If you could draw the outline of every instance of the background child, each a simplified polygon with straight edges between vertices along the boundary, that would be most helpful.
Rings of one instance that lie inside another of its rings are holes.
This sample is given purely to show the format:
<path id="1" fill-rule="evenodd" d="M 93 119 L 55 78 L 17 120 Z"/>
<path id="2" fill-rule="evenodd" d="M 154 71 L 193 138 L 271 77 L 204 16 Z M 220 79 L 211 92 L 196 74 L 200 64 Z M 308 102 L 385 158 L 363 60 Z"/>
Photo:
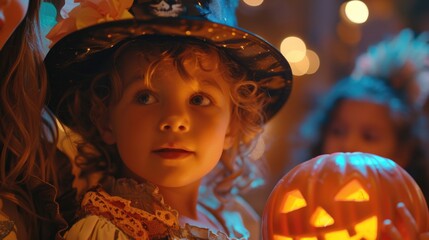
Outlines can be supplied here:
<path id="1" fill-rule="evenodd" d="M 171 8 L 155 2 L 149 4 L 137 2 L 132 6 L 124 2 L 115 9 L 116 16 L 133 16 L 128 11 L 129 7 L 137 19 L 108 22 L 76 31 L 55 43 L 45 59 L 52 93 L 49 104 L 62 122 L 82 137 L 83 141 L 77 143 L 79 151 L 77 161 L 84 175 L 103 170 L 104 175 L 100 182 L 101 186 L 86 193 L 81 204 L 83 218 L 75 224 L 66 235 L 67 239 L 102 239 L 109 237 L 145 239 L 170 238 L 203 239 L 246 238 L 259 239 L 259 218 L 239 194 L 242 190 L 251 187 L 257 177 L 257 170 L 249 155 L 262 131 L 262 124 L 276 113 L 286 100 L 290 89 L 290 67 L 278 51 L 262 40 L 246 32 L 227 25 L 235 22 L 233 16 L 225 15 L 237 6 L 237 2 L 219 1 L 208 2 L 194 1 L 169 3 Z M 107 5 L 82 2 L 49 35 L 55 41 L 64 33 L 62 28 L 80 19 L 80 12 L 89 13 L 88 8 L 96 10 Z M 198 14 L 191 19 L 184 18 L 186 14 Z M 216 20 L 222 24 L 214 23 L 202 17 Z M 159 18 L 167 15 L 171 18 Z"/>
<path id="2" fill-rule="evenodd" d="M 0 82 L 1 86 L 0 101 L 0 224 L 0 239 L 54 239 L 58 231 L 66 228 L 66 224 L 59 212 L 60 210 L 69 217 L 73 216 L 73 204 L 69 201 L 75 198 L 69 184 L 72 180 L 68 160 L 63 158 L 60 152 L 56 152 L 54 131 L 51 117 L 46 113 L 41 117 L 46 91 L 46 73 L 43 65 L 39 39 L 38 16 L 40 1 L 36 0 L 24 1 L 0 1 L 0 13 L 1 17 L 0 32 Z M 59 209 L 58 202 L 63 202 L 63 209 Z M 68 216 L 64 211 L 72 210 Z M 61 179 L 56 178 L 61 175 Z"/>
<path id="3" fill-rule="evenodd" d="M 304 139 L 304 144 L 297 158 L 303 161 L 324 153 L 361 151 L 376 154 L 393 160 L 408 171 L 415 179 L 428 199 L 429 195 L 429 162 L 427 154 L 424 150 L 427 145 L 427 121 L 421 113 L 421 108 L 427 95 L 427 79 L 421 79 L 422 74 L 427 68 L 427 60 L 429 56 L 429 47 L 426 42 L 425 35 L 415 38 L 410 30 L 403 30 L 396 38 L 374 45 L 358 59 L 353 75 L 340 81 L 324 96 L 321 104 L 308 118 L 301 128 L 301 135 Z"/>

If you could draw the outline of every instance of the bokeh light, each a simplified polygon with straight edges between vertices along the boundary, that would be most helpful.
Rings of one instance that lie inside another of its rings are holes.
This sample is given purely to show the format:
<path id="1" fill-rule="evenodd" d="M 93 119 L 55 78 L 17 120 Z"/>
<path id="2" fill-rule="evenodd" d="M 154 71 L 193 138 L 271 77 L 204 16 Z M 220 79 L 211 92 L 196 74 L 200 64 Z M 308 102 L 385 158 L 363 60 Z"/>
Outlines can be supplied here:
<path id="1" fill-rule="evenodd" d="M 306 55 L 309 61 L 309 66 L 307 72 L 307 74 L 314 74 L 319 69 L 320 65 L 320 61 L 319 57 L 316 52 L 313 51 L 308 49 Z"/>
<path id="2" fill-rule="evenodd" d="M 359 24 L 363 23 L 367 21 L 369 15 L 369 11 L 367 5 L 363 2 L 359 0 L 352 0 L 345 3 L 344 12 L 347 19 L 354 23 Z"/>
<path id="3" fill-rule="evenodd" d="M 301 76 L 306 74 L 309 69 L 310 64 L 309 60 L 307 56 L 304 56 L 301 61 L 297 62 L 292 62 L 290 63 L 293 75 L 297 76 Z"/>
<path id="4" fill-rule="evenodd" d="M 263 0 L 243 0 L 244 3 L 250 6 L 251 6 L 255 7 L 260 5 L 265 1 Z"/>
<path id="5" fill-rule="evenodd" d="M 298 62 L 302 61 L 306 54 L 306 45 L 303 40 L 298 37 L 293 36 L 285 38 L 281 43 L 280 48 L 281 53 L 286 57 L 286 59 L 290 62 Z"/>

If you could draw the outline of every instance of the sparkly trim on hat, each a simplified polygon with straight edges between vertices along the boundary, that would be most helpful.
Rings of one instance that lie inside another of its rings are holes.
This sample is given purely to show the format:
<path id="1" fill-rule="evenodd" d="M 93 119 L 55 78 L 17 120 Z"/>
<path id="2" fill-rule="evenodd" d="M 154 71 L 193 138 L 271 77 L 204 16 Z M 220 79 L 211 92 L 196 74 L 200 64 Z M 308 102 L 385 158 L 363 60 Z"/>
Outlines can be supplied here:
<path id="1" fill-rule="evenodd" d="M 267 121 L 280 110 L 289 97 L 292 85 L 292 74 L 289 64 L 283 55 L 274 47 L 258 36 L 236 26 L 235 10 L 238 4 L 238 0 L 137 0 L 133 1 L 105 0 L 75 0 L 75 5 L 62 13 L 65 18 L 56 25 L 48 35 L 53 41 L 52 47 L 45 59 L 48 74 L 49 86 L 51 90 L 48 106 L 56 113 L 61 99 L 69 88 L 83 84 L 79 74 L 82 67 L 88 66 L 88 60 L 92 63 L 103 61 L 108 52 L 126 42 L 142 36 L 159 36 L 184 37 L 199 40 L 217 47 L 228 54 L 235 61 L 247 70 L 250 80 L 257 82 L 268 98 L 268 103 L 264 110 Z M 59 114 L 60 121 L 69 117 Z"/>

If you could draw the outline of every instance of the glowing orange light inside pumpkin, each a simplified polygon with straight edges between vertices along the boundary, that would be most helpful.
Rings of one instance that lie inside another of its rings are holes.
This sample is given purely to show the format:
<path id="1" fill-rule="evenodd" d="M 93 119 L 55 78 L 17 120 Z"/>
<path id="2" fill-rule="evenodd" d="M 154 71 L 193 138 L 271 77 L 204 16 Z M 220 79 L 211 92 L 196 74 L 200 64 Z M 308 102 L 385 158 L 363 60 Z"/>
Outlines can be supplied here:
<path id="1" fill-rule="evenodd" d="M 317 207 L 317 208 L 310 218 L 310 223 L 315 227 L 325 227 L 334 224 L 334 220 L 323 208 L 319 207 Z"/>
<path id="2" fill-rule="evenodd" d="M 349 234 L 347 230 L 340 230 L 338 231 L 332 232 L 325 234 L 325 240 L 335 240 L 342 239 L 346 240 L 351 238 L 350 237 Z"/>
<path id="3" fill-rule="evenodd" d="M 370 198 L 368 194 L 359 182 L 358 180 L 354 179 L 343 187 L 338 193 L 335 197 L 335 201 L 357 201 L 355 202 L 369 201 Z"/>
<path id="4" fill-rule="evenodd" d="M 285 198 L 281 212 L 284 213 L 288 213 L 304 207 L 307 205 L 306 201 L 299 190 L 293 190 L 289 192 L 288 192 Z"/>
<path id="5" fill-rule="evenodd" d="M 355 231 L 361 234 L 361 236 L 357 239 L 366 239 L 370 240 L 372 239 L 376 239 L 377 235 L 377 228 L 378 224 L 377 217 L 375 216 L 372 217 L 365 220 L 355 225 Z"/>
<path id="6" fill-rule="evenodd" d="M 375 240 L 387 235 L 379 225 L 386 219 L 391 219 L 401 229 L 402 222 L 397 217 L 395 213 L 398 202 L 404 203 L 416 220 L 419 232 L 429 232 L 429 213 L 426 202 L 420 189 L 410 175 L 393 161 L 375 155 L 363 153 L 336 153 L 328 155 L 322 155 L 299 165 L 286 174 L 273 190 L 269 198 L 263 214 L 263 240 L 315 240 L 319 239 L 328 240 Z"/>
<path id="7" fill-rule="evenodd" d="M 285 237 L 280 235 L 274 235 L 273 238 L 273 240 L 293 240 L 293 239 L 289 237 Z"/>
<path id="8" fill-rule="evenodd" d="M 386 219 L 391 219 L 399 229 L 405 229 L 404 223 L 397 216 L 396 211 L 397 203 L 402 201 L 415 219 L 418 232 L 423 233 L 429 231 L 429 213 L 425 199 L 419 187 L 412 177 L 402 168 L 392 161 L 375 155 L 364 153 L 337 153 L 322 155 L 300 164 L 286 174 L 276 186 L 268 199 L 263 215 L 262 240 L 315 240 L 319 239 L 328 240 L 375 240 L 387 236 L 380 224 Z"/>
<path id="9" fill-rule="evenodd" d="M 350 236 L 348 231 L 346 230 L 342 230 L 325 234 L 325 240 L 336 240 L 340 239 L 347 240 L 359 240 L 363 239 L 368 240 L 376 240 L 377 238 L 377 217 L 373 216 L 361 222 L 356 224 L 354 228 L 356 234 L 352 236 Z"/>

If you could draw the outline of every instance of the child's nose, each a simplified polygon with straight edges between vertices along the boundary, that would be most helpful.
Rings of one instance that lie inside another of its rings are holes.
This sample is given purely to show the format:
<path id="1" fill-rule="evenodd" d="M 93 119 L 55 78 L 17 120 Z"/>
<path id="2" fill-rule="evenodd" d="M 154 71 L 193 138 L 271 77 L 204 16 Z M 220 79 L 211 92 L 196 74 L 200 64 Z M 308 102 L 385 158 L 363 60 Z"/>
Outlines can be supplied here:
<path id="1" fill-rule="evenodd" d="M 189 129 L 189 122 L 185 117 L 181 116 L 170 116 L 161 121 L 160 126 L 160 130 L 162 131 L 181 132 L 187 132 Z"/>

